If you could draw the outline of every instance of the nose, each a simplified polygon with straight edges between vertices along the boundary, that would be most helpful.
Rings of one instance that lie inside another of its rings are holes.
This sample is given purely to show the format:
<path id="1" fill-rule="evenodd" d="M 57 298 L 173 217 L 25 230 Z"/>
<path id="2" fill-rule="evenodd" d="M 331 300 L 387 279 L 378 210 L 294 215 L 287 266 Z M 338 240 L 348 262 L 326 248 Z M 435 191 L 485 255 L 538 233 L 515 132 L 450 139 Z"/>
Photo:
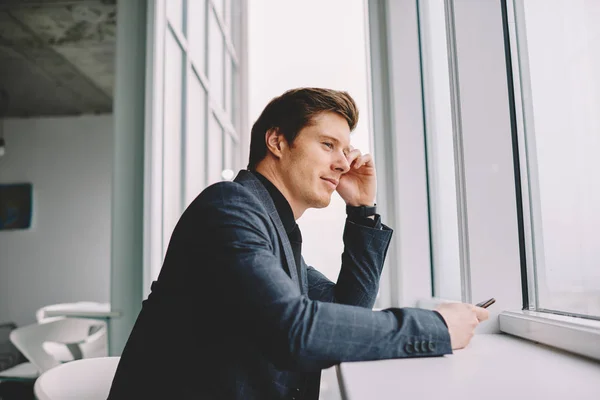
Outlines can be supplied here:
<path id="1" fill-rule="evenodd" d="M 339 152 L 334 162 L 333 167 L 335 170 L 340 172 L 343 174 L 347 173 L 350 169 L 350 164 L 346 156 L 343 152 Z"/>

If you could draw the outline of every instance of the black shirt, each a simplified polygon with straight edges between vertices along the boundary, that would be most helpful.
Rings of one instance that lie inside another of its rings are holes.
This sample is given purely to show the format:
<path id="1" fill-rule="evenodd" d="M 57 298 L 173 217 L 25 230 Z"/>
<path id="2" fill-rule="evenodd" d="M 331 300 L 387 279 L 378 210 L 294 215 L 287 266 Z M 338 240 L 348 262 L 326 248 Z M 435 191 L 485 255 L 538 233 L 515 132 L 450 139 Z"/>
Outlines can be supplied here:
<path id="1" fill-rule="evenodd" d="M 299 280 L 301 280 L 301 259 L 302 237 L 299 227 L 295 220 L 292 209 L 287 200 L 279 190 L 269 180 L 259 173 L 255 171 L 251 171 L 261 182 L 264 185 L 272 199 L 276 208 L 278 214 L 282 222 L 292 248 Z"/>

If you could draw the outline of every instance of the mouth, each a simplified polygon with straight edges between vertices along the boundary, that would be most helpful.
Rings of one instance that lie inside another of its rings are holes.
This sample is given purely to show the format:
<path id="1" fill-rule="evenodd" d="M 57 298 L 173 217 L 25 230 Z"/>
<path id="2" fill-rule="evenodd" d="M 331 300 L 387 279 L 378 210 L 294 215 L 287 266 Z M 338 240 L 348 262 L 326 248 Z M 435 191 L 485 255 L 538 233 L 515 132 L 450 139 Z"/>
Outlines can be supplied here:
<path id="1" fill-rule="evenodd" d="M 335 179 L 331 178 L 320 178 L 322 179 L 330 184 L 333 189 L 335 190 L 337 188 L 339 181 Z"/>

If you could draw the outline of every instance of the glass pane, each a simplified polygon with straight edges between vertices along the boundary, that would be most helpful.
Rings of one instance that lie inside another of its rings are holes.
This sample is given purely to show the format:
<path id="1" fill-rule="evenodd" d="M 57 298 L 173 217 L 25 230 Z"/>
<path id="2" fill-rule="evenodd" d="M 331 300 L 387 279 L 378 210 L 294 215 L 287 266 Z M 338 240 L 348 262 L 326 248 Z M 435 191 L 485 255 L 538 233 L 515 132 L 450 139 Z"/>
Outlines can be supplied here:
<path id="1" fill-rule="evenodd" d="M 229 25 L 228 23 L 229 29 L 229 34 L 231 35 L 231 39 L 237 52 L 239 49 L 239 43 L 241 28 L 240 23 L 241 25 L 241 9 L 240 0 L 231 0 L 231 14 L 230 18 L 231 18 Z"/>
<path id="2" fill-rule="evenodd" d="M 225 0 L 212 0 L 214 7 L 218 15 L 219 15 L 222 17 L 224 17 L 224 4 Z"/>
<path id="3" fill-rule="evenodd" d="M 210 13 L 209 22 L 209 78 L 211 90 L 211 97 L 222 107 L 224 106 L 223 102 L 224 98 L 223 94 L 224 90 L 224 45 L 223 38 L 214 13 Z"/>
<path id="4" fill-rule="evenodd" d="M 164 144 L 164 163 L 163 177 L 164 181 L 163 196 L 163 236 L 164 252 L 168 244 L 172 231 L 179 218 L 182 211 L 181 206 L 181 143 L 182 117 L 182 81 L 183 53 L 177 42 L 167 29 L 165 47 L 165 96 L 164 107 L 165 107 L 163 140 Z"/>
<path id="5" fill-rule="evenodd" d="M 169 21 L 174 28 L 183 33 L 183 0 L 167 0 L 166 2 L 167 12 L 167 16 Z"/>
<path id="6" fill-rule="evenodd" d="M 537 284 L 537 308 L 567 313 L 600 317 L 600 247 L 598 243 L 598 228 L 600 224 L 600 147 L 600 72 L 600 2 L 580 0 L 556 1 L 529 0 L 518 3 L 516 20 L 519 25 L 517 40 L 527 46 L 519 46 L 522 88 L 531 206 L 536 276 L 528 284 Z"/>
<path id="7" fill-rule="evenodd" d="M 232 124 L 238 133 L 240 128 L 239 115 L 240 115 L 239 110 L 240 105 L 239 98 L 239 79 L 238 70 L 232 62 L 232 71 L 231 106 L 231 112 L 230 112 Z"/>
<path id="8" fill-rule="evenodd" d="M 447 47 L 444 0 L 419 0 L 420 30 L 423 59 L 423 70 L 426 125 L 427 166 L 430 198 L 430 211 L 434 296 L 445 299 L 461 301 L 462 297 L 458 210 L 456 188 L 453 128 L 450 92 L 450 82 Z"/>
<path id="9" fill-rule="evenodd" d="M 191 59 L 198 71 L 200 71 L 204 74 L 206 74 L 206 63 L 205 59 L 206 49 L 206 29 L 207 25 L 206 20 L 206 0 L 189 0 L 188 3 L 188 36 L 189 48 L 191 55 Z"/>
<path id="10" fill-rule="evenodd" d="M 208 185 L 212 184 L 222 180 L 221 175 L 223 168 L 223 129 L 212 112 L 211 111 L 209 120 L 208 143 L 208 163 L 207 167 L 208 173 Z"/>
<path id="11" fill-rule="evenodd" d="M 234 148 L 234 143 L 232 138 L 226 131 L 224 134 L 224 155 L 223 170 L 233 170 L 235 166 L 234 165 L 234 160 L 233 156 Z"/>
<path id="12" fill-rule="evenodd" d="M 225 0 L 225 24 L 227 25 L 228 29 L 230 29 L 232 20 L 232 8 L 233 0 Z"/>
<path id="13" fill-rule="evenodd" d="M 227 50 L 225 53 L 225 94 L 224 92 L 225 99 L 225 109 L 227 113 L 232 120 L 232 107 L 233 85 L 233 78 L 232 73 L 233 75 L 232 60 Z"/>
<path id="14" fill-rule="evenodd" d="M 186 171 L 185 194 L 186 207 L 198 195 L 205 186 L 206 182 L 205 177 L 206 173 L 205 160 L 206 116 L 206 93 L 202 85 L 195 74 L 191 70 L 188 71 L 189 77 L 187 116 L 186 146 L 185 150 L 186 156 Z"/>

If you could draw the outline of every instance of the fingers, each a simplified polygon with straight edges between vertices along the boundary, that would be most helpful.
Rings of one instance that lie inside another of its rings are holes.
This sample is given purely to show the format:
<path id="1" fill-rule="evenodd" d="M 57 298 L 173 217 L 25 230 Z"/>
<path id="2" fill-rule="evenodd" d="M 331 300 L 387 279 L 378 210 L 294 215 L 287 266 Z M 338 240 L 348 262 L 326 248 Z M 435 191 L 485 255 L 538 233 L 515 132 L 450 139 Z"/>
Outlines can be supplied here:
<path id="1" fill-rule="evenodd" d="M 474 306 L 474 310 L 477 318 L 479 321 L 480 322 L 487 320 L 489 317 L 489 311 L 486 309 L 479 307 Z"/>
<path id="2" fill-rule="evenodd" d="M 351 150 L 346 156 L 348 162 L 351 166 L 352 167 L 354 162 L 359 158 L 361 157 L 361 153 L 360 150 L 356 149 L 355 149 L 351 147 Z"/>
<path id="3" fill-rule="evenodd" d="M 355 161 L 354 166 L 355 169 L 358 169 L 366 165 L 367 166 L 372 166 L 372 156 L 369 154 L 365 154 L 360 157 Z"/>
<path id="4" fill-rule="evenodd" d="M 373 160 L 372 156 L 369 154 L 361 154 L 360 150 L 356 149 L 352 149 L 346 156 L 349 164 L 354 169 L 358 169 L 365 165 L 372 166 Z"/>

